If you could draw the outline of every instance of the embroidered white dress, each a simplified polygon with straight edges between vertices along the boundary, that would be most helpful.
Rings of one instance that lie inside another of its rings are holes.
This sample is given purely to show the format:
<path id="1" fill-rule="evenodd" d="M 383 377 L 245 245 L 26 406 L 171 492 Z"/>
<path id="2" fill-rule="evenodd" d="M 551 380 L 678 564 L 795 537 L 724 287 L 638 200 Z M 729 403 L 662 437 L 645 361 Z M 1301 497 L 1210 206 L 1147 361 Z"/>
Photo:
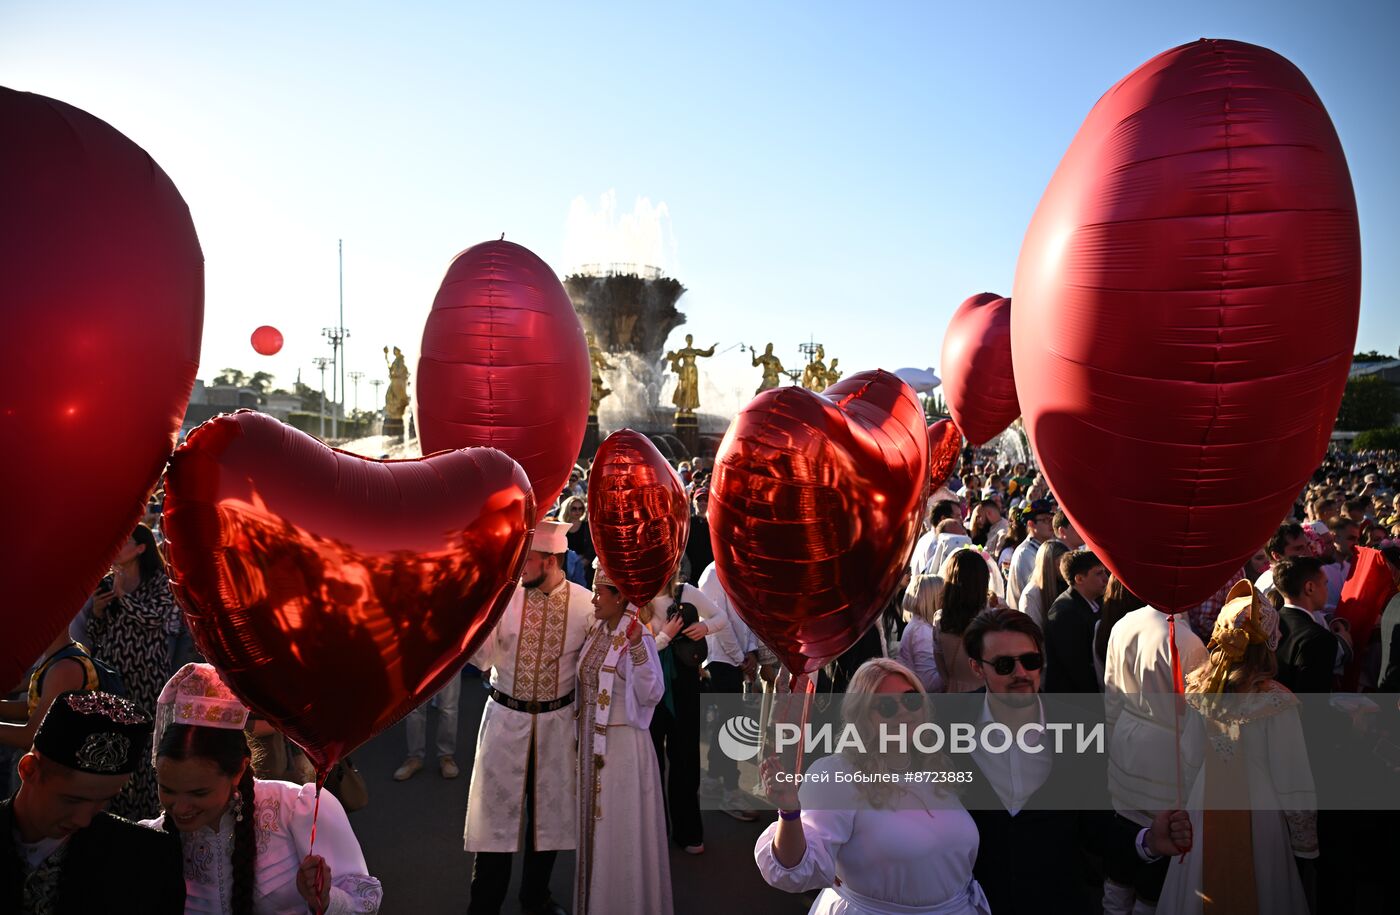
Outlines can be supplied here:
<path id="1" fill-rule="evenodd" d="M 792 868 L 783 867 L 771 850 L 779 823 L 770 824 L 757 841 L 754 857 L 765 880 L 773 887 L 793 893 L 823 889 L 808 915 L 988 915 L 990 908 L 972 872 L 980 842 L 976 824 L 954 795 L 938 792 L 932 783 L 909 786 L 922 804 L 905 797 L 896 804 L 900 809 L 874 809 L 852 783 L 805 783 L 798 793 L 804 808 L 801 815 L 807 846 L 803 858 Z M 854 770 L 847 761 L 835 755 L 816 761 L 808 772 L 820 777 Z"/>
<path id="2" fill-rule="evenodd" d="M 516 852 L 522 850 L 527 763 L 532 743 L 535 751 L 535 786 L 534 849 L 543 851 L 575 848 L 576 710 L 573 704 L 548 712 L 517 711 L 488 698 L 483 711 L 470 784 L 464 834 L 464 849 L 474 852 Z M 555 700 L 574 691 L 579 654 L 593 618 L 591 591 L 565 580 L 551 593 L 518 587 L 495 629 L 470 661 L 482 671 L 490 669 L 490 684 L 499 691 L 522 702 Z"/>
<path id="3" fill-rule="evenodd" d="M 648 632 L 637 647 L 625 645 L 625 625 L 609 630 L 599 623 L 593 630 L 581 656 L 579 672 L 579 765 L 577 865 L 573 911 L 576 915 L 629 915 L 669 915 L 673 911 L 666 825 L 659 771 L 649 729 L 653 711 L 664 695 L 664 680 L 654 640 Z M 603 737 L 601 767 L 596 756 L 597 736 Z M 624 640 L 615 653 L 609 651 L 617 638 Z"/>
<path id="4" fill-rule="evenodd" d="M 256 780 L 253 828 L 256 839 L 254 905 L 255 915 L 305 915 L 309 908 L 296 887 L 298 869 L 308 852 L 315 801 L 315 784 L 299 786 L 287 782 Z M 367 874 L 367 864 L 344 809 L 332 794 L 322 791 L 314 853 L 324 858 L 331 875 L 331 897 L 327 915 L 378 912 L 382 898 L 381 882 Z M 180 834 L 183 849 L 187 915 L 225 915 L 232 910 L 234 816 L 225 812 L 217 830 L 206 827 L 196 832 Z M 156 829 L 163 829 L 163 816 L 142 823 Z"/>
<path id="5" fill-rule="evenodd" d="M 1317 858 L 1316 797 L 1296 696 L 1275 681 L 1269 681 L 1264 689 L 1248 696 L 1232 695 L 1233 708 L 1241 714 L 1237 740 L 1229 741 L 1220 735 L 1208 737 L 1200 717 L 1191 716 L 1183 733 L 1182 751 L 1191 789 L 1188 805 L 1197 845 L 1184 856 L 1173 856 L 1157 910 L 1162 915 L 1202 913 L 1203 854 L 1211 854 L 1209 836 L 1204 833 L 1202 809 L 1206 790 L 1205 754 L 1218 751 L 1243 760 L 1249 797 L 1242 805 L 1251 810 L 1251 837 L 1258 911 L 1262 915 L 1307 915 L 1309 908 L 1294 858 Z M 1189 694 L 1188 702 L 1199 703 L 1200 694 Z"/>

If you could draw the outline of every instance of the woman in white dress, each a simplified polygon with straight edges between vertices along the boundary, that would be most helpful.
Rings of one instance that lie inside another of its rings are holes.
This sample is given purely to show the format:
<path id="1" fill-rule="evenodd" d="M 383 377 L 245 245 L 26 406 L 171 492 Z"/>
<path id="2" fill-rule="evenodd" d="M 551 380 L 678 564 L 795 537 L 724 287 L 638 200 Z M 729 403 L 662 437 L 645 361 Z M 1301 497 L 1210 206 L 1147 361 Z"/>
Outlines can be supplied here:
<path id="1" fill-rule="evenodd" d="M 909 583 L 903 598 L 903 608 L 910 618 L 899 644 L 897 658 L 903 664 L 912 670 L 927 693 L 943 693 L 943 680 L 937 665 L 935 621 L 941 598 L 944 583 L 938 575 L 925 574 L 915 576 Z"/>
<path id="2" fill-rule="evenodd" d="M 1049 607 L 1068 586 L 1059 572 L 1059 560 L 1070 548 L 1060 540 L 1049 540 L 1039 547 L 1036 556 L 1034 571 L 1028 585 L 1021 594 L 1018 609 L 1033 619 L 1043 630 L 1047 620 Z"/>
<path id="3" fill-rule="evenodd" d="M 578 798 L 575 889 L 573 911 L 578 915 L 591 913 L 651 915 L 668 915 L 673 911 L 665 817 L 660 778 L 649 728 L 652 716 L 664 693 L 663 676 L 655 642 L 606 573 L 594 562 L 594 602 L 596 621 L 580 654 L 577 682 L 579 687 Z"/>
<path id="4" fill-rule="evenodd" d="M 766 794 L 779 808 L 779 819 L 765 830 L 755 846 L 755 859 L 766 882 L 789 893 L 822 890 L 808 915 L 989 915 L 986 899 L 972 872 L 980 840 L 976 825 L 954 794 L 936 783 L 836 781 L 842 774 L 860 772 L 871 775 L 909 771 L 914 761 L 908 754 L 878 753 L 880 725 L 911 727 L 925 720 L 926 695 L 914 673 L 896 661 L 875 658 L 858 668 L 845 695 L 842 717 L 856 728 L 871 753 L 840 752 L 816 761 L 800 791 L 783 775 L 775 757 L 765 760 L 761 768 Z M 831 777 L 827 783 L 809 780 L 812 774 Z"/>
<path id="5" fill-rule="evenodd" d="M 1315 791 L 1295 695 L 1272 677 L 1278 671 L 1274 653 L 1279 643 L 1278 613 L 1246 582 L 1240 583 L 1215 621 L 1207 661 L 1186 678 L 1187 701 L 1196 712 L 1183 731 L 1182 751 L 1191 789 L 1189 804 L 1193 834 L 1202 838 L 1194 850 L 1172 860 L 1157 909 L 1163 915 L 1203 912 L 1202 897 L 1212 899 L 1212 910 L 1238 915 L 1307 915 L 1309 910 L 1295 858 L 1314 859 L 1318 856 Z"/>
<path id="6" fill-rule="evenodd" d="M 342 806 L 328 791 L 321 796 L 314 855 L 309 848 L 316 786 L 254 779 L 244 729 L 249 713 L 209 664 L 187 664 L 167 683 L 158 700 L 153 744 L 162 815 L 144 825 L 179 833 L 184 853 L 186 912 L 216 915 L 303 915 L 309 911 L 334 915 L 378 912 L 383 893 L 379 881 L 368 875 L 363 855 Z"/>

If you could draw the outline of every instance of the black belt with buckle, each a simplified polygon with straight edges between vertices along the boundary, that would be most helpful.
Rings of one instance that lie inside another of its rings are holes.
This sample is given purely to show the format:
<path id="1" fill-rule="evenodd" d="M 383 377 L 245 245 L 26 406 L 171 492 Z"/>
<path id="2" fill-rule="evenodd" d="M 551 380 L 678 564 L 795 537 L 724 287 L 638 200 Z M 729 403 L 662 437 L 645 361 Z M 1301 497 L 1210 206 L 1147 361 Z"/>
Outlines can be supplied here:
<path id="1" fill-rule="evenodd" d="M 522 701 L 501 692 L 492 686 L 489 690 L 490 698 L 512 710 L 532 714 L 536 714 L 555 711 L 570 705 L 574 699 L 573 691 L 561 697 L 546 701 Z"/>

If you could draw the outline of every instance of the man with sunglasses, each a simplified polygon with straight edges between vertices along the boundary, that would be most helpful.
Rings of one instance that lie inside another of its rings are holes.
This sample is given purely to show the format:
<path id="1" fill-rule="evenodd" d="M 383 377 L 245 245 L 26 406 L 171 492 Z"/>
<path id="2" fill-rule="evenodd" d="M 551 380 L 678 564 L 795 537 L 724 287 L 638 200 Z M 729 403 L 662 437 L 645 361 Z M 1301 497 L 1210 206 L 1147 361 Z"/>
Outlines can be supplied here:
<path id="1" fill-rule="evenodd" d="M 986 685 L 982 709 L 976 722 L 978 731 L 995 722 L 1024 737 L 1001 752 L 992 752 L 986 739 L 979 741 L 969 758 L 975 770 L 972 786 L 962 800 L 979 827 L 980 843 L 974 871 L 995 913 L 1091 912 L 1090 886 L 1083 881 L 1085 851 L 1100 857 L 1128 853 L 1147 861 L 1190 845 L 1189 819 L 1182 811 L 1163 811 L 1147 829 L 1114 823 L 1105 787 L 1106 769 L 1104 754 L 1091 749 L 1079 753 L 1077 735 L 1094 727 L 1098 720 L 1097 709 L 1091 711 L 1058 698 L 1039 696 L 1044 650 L 1043 634 L 1033 619 L 1006 608 L 983 611 L 964 633 L 964 646 L 975 675 Z M 1046 726 L 1047 722 L 1072 725 L 1058 742 Z M 1044 730 L 1021 731 L 1025 725 L 1040 725 Z"/>

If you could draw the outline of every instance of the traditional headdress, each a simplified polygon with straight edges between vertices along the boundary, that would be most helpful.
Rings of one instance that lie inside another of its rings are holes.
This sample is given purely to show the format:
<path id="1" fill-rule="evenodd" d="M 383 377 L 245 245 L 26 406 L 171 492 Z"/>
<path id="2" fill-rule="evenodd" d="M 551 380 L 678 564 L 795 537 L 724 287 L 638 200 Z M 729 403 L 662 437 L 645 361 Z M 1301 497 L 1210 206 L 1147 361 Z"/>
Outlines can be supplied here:
<path id="1" fill-rule="evenodd" d="M 156 718 L 152 743 L 153 761 L 165 731 L 170 724 L 179 724 L 235 730 L 243 730 L 250 712 L 231 691 L 212 665 L 191 663 L 181 668 L 165 685 L 157 701 Z"/>
<path id="2" fill-rule="evenodd" d="M 72 691 L 61 694 L 50 706 L 35 735 L 33 748 L 46 759 L 78 771 L 102 775 L 120 775 L 134 772 L 140 760 L 152 726 L 151 718 L 130 700 L 107 693 L 94 691 Z"/>
<path id="3" fill-rule="evenodd" d="M 567 535 L 571 526 L 569 523 L 545 520 L 538 522 L 534 535 L 531 550 L 551 554 L 565 553 L 569 549 Z"/>
<path id="4" fill-rule="evenodd" d="M 593 582 L 595 586 L 601 584 L 616 588 L 617 586 L 604 569 L 599 559 L 595 557 L 592 566 L 594 573 Z"/>
<path id="5" fill-rule="evenodd" d="M 1278 611 L 1270 604 L 1261 601 L 1257 591 L 1249 581 L 1242 579 L 1231 588 L 1227 595 L 1226 602 L 1218 616 L 1207 648 L 1210 653 L 1213 666 L 1211 679 L 1206 691 L 1210 693 L 1222 693 L 1230 669 L 1241 662 L 1249 646 L 1253 644 L 1265 644 L 1271 651 L 1276 649 L 1280 640 Z"/>

